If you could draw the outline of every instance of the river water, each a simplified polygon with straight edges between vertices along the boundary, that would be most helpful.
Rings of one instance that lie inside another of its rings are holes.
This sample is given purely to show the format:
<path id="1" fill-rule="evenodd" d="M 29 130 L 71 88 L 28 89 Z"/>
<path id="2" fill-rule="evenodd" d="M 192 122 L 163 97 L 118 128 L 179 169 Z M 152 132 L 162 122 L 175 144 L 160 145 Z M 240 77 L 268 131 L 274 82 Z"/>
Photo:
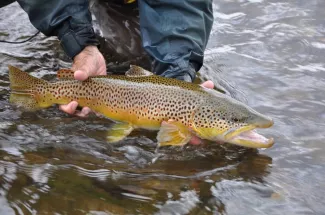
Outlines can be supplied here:
<path id="1" fill-rule="evenodd" d="M 135 132 L 122 143 L 110 145 L 105 143 L 105 133 L 112 123 L 108 120 L 94 116 L 84 119 L 66 115 L 55 107 L 33 113 L 24 113 L 14 108 L 8 103 L 9 85 L 7 65 L 13 64 L 38 77 L 55 81 L 55 70 L 64 67 L 72 65 L 62 51 L 57 40 L 40 34 L 30 42 L 17 45 L 0 43 L 0 214 L 146 214 L 302 214 L 325 214 L 325 19 L 325 1 L 321 0 L 217 0 L 213 4 L 215 21 L 205 57 L 205 64 L 200 73 L 201 80 L 211 79 L 228 93 L 274 119 L 276 125 L 260 133 L 275 138 L 276 143 L 272 148 L 264 150 L 253 150 L 228 145 L 206 144 L 195 146 L 187 146 L 182 149 L 164 148 L 155 153 L 155 132 Z M 0 9 L 0 39 L 19 41 L 36 33 L 25 14 L 16 3 Z"/>

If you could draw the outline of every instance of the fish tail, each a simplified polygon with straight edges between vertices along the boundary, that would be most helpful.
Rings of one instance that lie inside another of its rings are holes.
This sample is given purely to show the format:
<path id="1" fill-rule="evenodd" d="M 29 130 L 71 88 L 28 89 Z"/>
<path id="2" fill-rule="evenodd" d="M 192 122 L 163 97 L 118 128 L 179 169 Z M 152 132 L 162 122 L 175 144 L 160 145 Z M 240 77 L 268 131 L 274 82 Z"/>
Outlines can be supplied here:
<path id="1" fill-rule="evenodd" d="M 25 72 L 24 72 L 17 68 L 9 65 L 9 74 L 11 94 L 10 95 L 10 103 L 11 103 L 26 110 L 32 111 L 51 106 L 50 102 L 44 99 L 44 94 L 43 96 L 38 92 L 37 88 L 40 87 L 44 89 L 50 84 L 47 81 L 34 77 Z"/>

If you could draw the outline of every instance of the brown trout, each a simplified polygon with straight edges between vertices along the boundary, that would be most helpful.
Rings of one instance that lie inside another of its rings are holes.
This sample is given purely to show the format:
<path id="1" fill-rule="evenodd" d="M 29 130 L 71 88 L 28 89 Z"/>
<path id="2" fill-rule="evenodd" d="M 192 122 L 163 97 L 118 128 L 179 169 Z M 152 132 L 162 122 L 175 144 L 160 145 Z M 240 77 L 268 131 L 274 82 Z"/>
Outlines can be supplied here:
<path id="1" fill-rule="evenodd" d="M 202 139 L 225 142 L 252 148 L 268 148 L 274 144 L 273 138 L 268 139 L 256 132 L 255 128 L 267 128 L 273 125 L 272 119 L 259 113 L 246 105 L 213 89 L 208 89 L 196 84 L 158 76 L 137 66 L 131 66 L 125 76 L 116 75 L 91 77 L 85 81 L 78 81 L 73 79 L 73 71 L 64 69 L 58 71 L 59 81 L 52 83 L 32 76 L 12 66 L 9 66 L 10 87 L 11 89 L 10 102 L 30 111 L 49 107 L 55 104 L 66 104 L 72 101 L 77 101 L 80 106 L 86 106 L 112 120 L 118 122 L 108 131 L 107 142 L 118 142 L 130 134 L 133 130 L 138 128 L 154 130 L 159 130 L 157 136 L 158 146 L 175 145 L 181 146 L 189 142 L 192 136 L 196 136 Z"/>

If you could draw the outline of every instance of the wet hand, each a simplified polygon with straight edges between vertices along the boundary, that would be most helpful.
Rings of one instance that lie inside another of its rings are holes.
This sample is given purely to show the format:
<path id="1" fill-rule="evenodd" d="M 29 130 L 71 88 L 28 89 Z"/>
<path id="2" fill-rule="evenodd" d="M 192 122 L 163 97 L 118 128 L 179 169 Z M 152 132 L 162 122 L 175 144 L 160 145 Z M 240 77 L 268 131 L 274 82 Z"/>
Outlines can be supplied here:
<path id="1" fill-rule="evenodd" d="M 77 55 L 75 56 L 73 64 L 71 69 L 75 72 L 73 77 L 77 80 L 83 81 L 87 79 L 87 78 L 91 76 L 102 75 L 106 75 L 106 66 L 105 59 L 96 46 L 87 46 L 86 48 Z M 76 111 L 77 106 L 78 108 L 78 103 L 75 101 L 73 101 L 66 105 L 61 105 L 60 104 L 59 109 L 69 114 L 74 114 L 78 116 L 83 117 L 87 116 L 91 111 L 89 107 L 83 107 L 81 111 Z"/>
<path id="2" fill-rule="evenodd" d="M 203 86 L 203 87 L 213 89 L 214 87 L 214 83 L 211 81 L 209 80 L 205 82 L 200 85 Z"/>

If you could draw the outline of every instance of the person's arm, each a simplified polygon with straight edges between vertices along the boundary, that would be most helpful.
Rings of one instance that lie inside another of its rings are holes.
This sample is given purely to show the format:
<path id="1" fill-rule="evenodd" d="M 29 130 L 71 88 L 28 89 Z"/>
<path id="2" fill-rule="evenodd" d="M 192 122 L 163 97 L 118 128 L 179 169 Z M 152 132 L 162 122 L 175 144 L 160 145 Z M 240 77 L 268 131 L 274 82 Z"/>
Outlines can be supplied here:
<path id="1" fill-rule="evenodd" d="M 87 46 L 91 45 L 96 47 L 99 43 L 92 28 L 91 15 L 88 8 L 89 6 L 88 0 L 48 0 L 44 1 L 36 0 L 18 0 L 18 2 L 22 8 L 26 11 L 32 24 L 45 35 L 50 36 L 56 36 L 59 38 L 62 47 L 68 56 L 73 59 L 78 54 Z"/>
<path id="2" fill-rule="evenodd" d="M 143 46 L 153 60 L 153 72 L 163 76 L 188 81 L 194 81 L 196 73 L 201 67 L 203 63 L 204 51 L 209 37 L 213 22 L 212 0 L 181 0 L 183 1 L 167 0 L 154 1 L 148 0 L 139 0 L 140 22 L 140 26 Z"/>
<path id="3" fill-rule="evenodd" d="M 18 0 L 18 2 L 22 8 L 26 11 L 32 24 L 45 35 L 50 36 L 57 36 L 65 53 L 73 60 L 72 70 L 75 70 L 75 79 L 80 80 L 85 80 L 90 76 L 106 74 L 106 66 L 104 58 L 97 48 L 99 44 L 92 27 L 92 23 L 88 0 Z M 79 116 L 86 116 L 90 111 L 88 107 L 83 108 L 81 112 L 75 112 L 78 105 L 78 103 L 74 101 L 66 105 L 60 105 L 60 109 L 65 112 L 71 114 L 75 113 Z"/>

